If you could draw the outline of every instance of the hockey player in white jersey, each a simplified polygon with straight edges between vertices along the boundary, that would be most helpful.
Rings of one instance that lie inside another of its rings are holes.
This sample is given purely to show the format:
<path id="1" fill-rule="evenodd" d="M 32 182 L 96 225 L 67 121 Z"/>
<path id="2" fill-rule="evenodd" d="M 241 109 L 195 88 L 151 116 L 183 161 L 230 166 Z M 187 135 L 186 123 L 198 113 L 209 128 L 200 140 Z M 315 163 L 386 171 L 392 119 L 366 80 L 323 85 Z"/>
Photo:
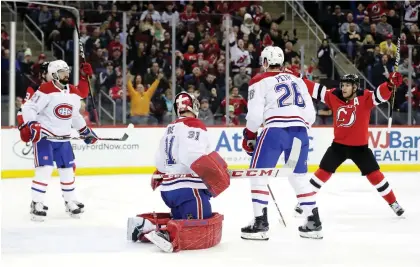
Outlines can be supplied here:
<path id="1" fill-rule="evenodd" d="M 221 238 L 223 216 L 217 213 L 213 213 L 210 202 L 211 196 L 215 197 L 225 190 L 230 184 L 230 179 L 226 163 L 215 151 L 211 152 L 209 135 L 203 122 L 198 119 L 199 104 L 194 96 L 185 92 L 181 92 L 175 98 L 174 109 L 179 118 L 168 125 L 160 142 L 155 161 L 157 170 L 152 177 L 152 186 L 153 190 L 159 187 L 163 201 L 171 209 L 171 213 L 151 213 L 138 215 L 128 219 L 127 239 L 134 241 L 150 241 L 166 252 L 175 252 L 180 250 L 201 249 L 207 248 L 217 245 Z"/>
<path id="2" fill-rule="evenodd" d="M 41 85 L 32 97 L 22 106 L 22 115 L 24 123 L 24 127 L 28 127 L 31 134 L 30 140 L 33 144 L 34 152 L 35 176 L 32 182 L 32 200 L 30 212 L 33 220 L 42 221 L 46 218 L 48 208 L 44 204 L 48 183 L 53 171 L 53 162 L 55 162 L 59 172 L 61 188 L 65 202 L 66 211 L 73 217 L 78 217 L 83 211 L 84 205 L 77 201 L 75 193 L 74 176 L 73 170 L 74 162 L 74 155 L 70 141 L 49 140 L 44 137 L 51 136 L 70 136 L 72 127 L 76 128 L 84 138 L 85 144 L 94 144 L 97 140 L 97 136 L 87 125 L 79 111 L 81 98 L 80 93 L 77 88 L 69 83 L 69 78 L 70 72 L 67 63 L 61 60 L 57 60 L 50 63 L 48 67 L 48 75 L 53 79 Z"/>
<path id="3" fill-rule="evenodd" d="M 261 55 L 262 65 L 266 71 L 252 78 L 249 84 L 248 112 L 246 126 L 244 130 L 243 149 L 252 156 L 250 168 L 274 168 L 283 152 L 287 163 L 292 148 L 293 138 L 301 139 L 302 145 L 300 155 L 293 174 L 288 179 L 295 191 L 300 205 L 303 209 L 307 219 L 306 223 L 298 228 L 301 237 L 320 239 L 322 235 L 322 228 L 315 199 L 315 194 L 306 176 L 309 145 L 308 130 L 315 120 L 315 112 L 312 100 L 302 79 L 283 69 L 284 55 L 282 50 L 278 47 L 269 46 L 264 49 Z M 269 197 L 268 182 L 267 178 L 251 179 L 251 190 L 254 215 L 255 219 L 251 224 L 241 229 L 243 239 L 260 240 L 268 240 L 269 223 L 267 217 L 267 208 Z M 264 124 L 262 133 L 257 137 L 257 131 L 262 124 Z"/>

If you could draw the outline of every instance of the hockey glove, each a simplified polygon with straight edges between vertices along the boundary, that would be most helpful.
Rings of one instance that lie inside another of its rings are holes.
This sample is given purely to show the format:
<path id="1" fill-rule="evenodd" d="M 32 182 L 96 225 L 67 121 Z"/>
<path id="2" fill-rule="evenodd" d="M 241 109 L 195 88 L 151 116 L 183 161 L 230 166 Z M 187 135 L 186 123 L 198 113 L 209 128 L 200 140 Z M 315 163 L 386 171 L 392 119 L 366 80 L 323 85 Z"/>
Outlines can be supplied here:
<path id="1" fill-rule="evenodd" d="M 80 136 L 84 137 L 84 142 L 87 144 L 94 144 L 98 140 L 98 136 L 95 134 L 93 130 L 86 126 L 79 130 L 79 132 Z"/>
<path id="2" fill-rule="evenodd" d="M 36 143 L 40 141 L 41 137 L 41 124 L 35 121 L 30 121 L 32 122 L 28 122 L 26 126 L 22 127 L 29 129 L 30 133 L 30 140 L 32 143 Z"/>
<path id="3" fill-rule="evenodd" d="M 246 128 L 245 128 L 243 132 L 243 138 L 242 147 L 248 155 L 252 156 L 253 153 L 255 148 L 257 136 L 257 133 L 252 132 Z"/>
<path id="4" fill-rule="evenodd" d="M 87 79 L 87 77 L 91 78 L 93 74 L 93 70 L 90 64 L 88 63 L 82 63 L 81 66 L 80 70 L 81 76 L 82 78 Z"/>
<path id="5" fill-rule="evenodd" d="M 151 181 L 151 186 L 153 190 L 153 191 L 159 186 L 160 186 L 163 180 L 162 178 L 158 179 L 160 178 L 155 178 L 155 174 L 156 175 L 164 174 L 162 173 L 157 170 L 156 169 L 152 176 Z"/>
<path id="6" fill-rule="evenodd" d="M 389 80 L 387 82 L 388 88 L 391 90 L 393 90 L 394 87 L 399 87 L 402 83 L 402 75 L 398 72 L 393 72 L 389 74 Z"/>

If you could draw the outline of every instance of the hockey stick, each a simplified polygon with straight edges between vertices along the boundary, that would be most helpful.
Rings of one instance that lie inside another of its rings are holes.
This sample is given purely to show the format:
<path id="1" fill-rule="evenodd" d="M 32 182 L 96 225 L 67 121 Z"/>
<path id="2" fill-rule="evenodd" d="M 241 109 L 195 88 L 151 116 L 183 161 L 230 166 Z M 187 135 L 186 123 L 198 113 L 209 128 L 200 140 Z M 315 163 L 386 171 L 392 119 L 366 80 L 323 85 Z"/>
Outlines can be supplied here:
<path id="1" fill-rule="evenodd" d="M 79 42 L 79 53 L 84 63 L 86 63 L 86 59 L 85 57 L 83 44 L 80 40 L 80 35 L 79 26 L 77 22 L 77 17 L 72 11 L 72 14 L 74 17 L 75 28 L 78 36 Z M 93 96 L 91 86 L 90 77 L 87 76 L 87 80 L 89 89 L 88 92 L 90 100 L 91 98 L 93 109 L 93 111 L 95 118 L 97 124 L 100 125 L 100 123 L 96 106 Z"/>
<path id="2" fill-rule="evenodd" d="M 397 88 L 393 88 L 392 97 L 392 99 L 390 111 L 388 121 L 388 133 L 390 132 L 392 124 L 392 118 L 394 106 L 395 99 L 395 95 Z M 394 68 L 394 72 L 398 72 L 398 66 L 400 59 L 400 36 L 397 41 L 397 50 L 395 64 Z"/>
<path id="3" fill-rule="evenodd" d="M 83 140 L 87 138 L 88 137 L 80 136 L 76 137 L 66 136 L 46 136 L 41 139 L 52 140 L 59 140 L 63 141 L 74 140 Z M 103 141 L 125 141 L 127 140 L 129 136 L 127 132 L 125 133 L 124 133 L 122 137 L 118 138 L 107 138 L 109 137 L 102 138 L 98 138 L 98 140 Z M 134 128 L 134 126 L 133 124 L 129 124 L 127 128 L 127 130 Z"/>
<path id="4" fill-rule="evenodd" d="M 286 165 L 290 164 L 289 165 L 289 170 L 293 170 L 287 176 L 293 173 L 293 172 L 298 161 L 300 156 L 301 146 L 302 144 L 300 139 L 294 138 L 290 155 L 288 161 Z M 278 204 L 273 193 L 269 184 L 267 184 L 268 189 L 274 203 L 276 207 L 282 222 L 285 227 L 287 227 L 283 216 L 281 212 Z"/>
<path id="5" fill-rule="evenodd" d="M 267 186 L 270 194 L 275 205 L 280 216 L 282 222 L 285 227 L 287 227 L 286 224 L 286 223 L 280 210 L 276 200 L 269 184 Z"/>

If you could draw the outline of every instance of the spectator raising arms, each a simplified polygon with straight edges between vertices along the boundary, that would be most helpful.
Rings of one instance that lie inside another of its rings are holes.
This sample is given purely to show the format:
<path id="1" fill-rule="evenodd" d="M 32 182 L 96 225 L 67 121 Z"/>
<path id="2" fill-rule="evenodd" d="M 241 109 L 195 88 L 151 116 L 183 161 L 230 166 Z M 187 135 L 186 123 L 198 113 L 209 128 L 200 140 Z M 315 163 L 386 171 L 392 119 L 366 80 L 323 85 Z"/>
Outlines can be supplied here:
<path id="1" fill-rule="evenodd" d="M 137 84 L 137 88 L 133 87 L 132 79 L 131 75 L 128 76 L 127 83 L 128 94 L 129 94 L 131 101 L 130 100 L 131 108 L 131 122 L 138 125 L 147 124 L 157 124 L 157 119 L 150 115 L 150 108 L 151 100 L 159 84 L 161 79 L 163 78 L 163 74 L 159 73 L 156 78 L 156 79 L 152 84 L 146 92 L 142 84 Z"/>

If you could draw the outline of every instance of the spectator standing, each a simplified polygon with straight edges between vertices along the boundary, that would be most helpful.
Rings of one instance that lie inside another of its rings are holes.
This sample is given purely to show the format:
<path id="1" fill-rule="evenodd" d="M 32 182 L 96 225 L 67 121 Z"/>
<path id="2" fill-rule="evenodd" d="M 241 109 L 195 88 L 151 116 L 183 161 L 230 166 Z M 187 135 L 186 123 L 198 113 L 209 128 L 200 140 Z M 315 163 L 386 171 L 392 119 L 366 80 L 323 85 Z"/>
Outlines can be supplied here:
<path id="1" fill-rule="evenodd" d="M 194 12 L 193 7 L 191 4 L 188 4 L 185 9 L 185 11 L 181 13 L 180 17 L 180 21 L 186 24 L 190 24 L 194 23 L 198 21 L 198 17 L 196 12 Z"/>
<path id="2" fill-rule="evenodd" d="M 349 33 L 350 29 L 350 25 L 354 24 L 353 19 L 354 21 L 353 15 L 352 13 L 348 13 L 346 19 L 347 17 L 347 21 L 342 24 L 340 28 L 340 40 L 342 44 L 347 44 L 346 39 L 347 36 L 345 36 Z M 358 25 L 353 26 L 355 27 L 354 32 L 355 30 L 358 34 L 360 31 L 360 29 Z"/>
<path id="3" fill-rule="evenodd" d="M 384 14 L 381 16 L 381 20 L 379 23 L 378 22 L 376 27 L 377 31 L 381 38 L 381 40 L 385 40 L 387 36 L 391 35 L 392 37 L 393 33 L 393 29 L 392 26 L 388 23 L 387 22 L 387 16 L 388 15 Z"/>
<path id="4" fill-rule="evenodd" d="M 234 86 L 240 88 L 244 83 L 248 83 L 250 81 L 251 77 L 251 76 L 246 73 L 246 71 L 245 67 L 241 67 L 239 73 L 235 75 L 233 81 L 234 79 Z"/>
<path id="5" fill-rule="evenodd" d="M 355 23 L 359 24 L 363 22 L 366 16 L 367 17 L 368 13 L 365 9 L 365 5 L 364 7 L 363 3 L 359 3 L 356 11 L 354 17 L 355 15 Z"/>
<path id="6" fill-rule="evenodd" d="M 203 98 L 200 103 L 200 108 L 198 118 L 204 122 L 206 126 L 209 126 L 214 125 L 214 116 L 211 110 L 209 105 L 209 101 L 207 98 Z"/>
<path id="7" fill-rule="evenodd" d="M 166 10 L 163 12 L 162 17 L 162 23 L 164 23 L 171 27 L 174 25 L 172 25 L 173 17 L 175 17 L 175 25 L 179 25 L 178 24 L 180 20 L 178 11 L 174 11 L 174 7 L 171 1 L 166 6 Z"/>
<path id="8" fill-rule="evenodd" d="M 148 87 L 150 87 L 153 82 L 156 81 L 157 78 L 160 71 L 159 64 L 157 63 L 153 63 L 151 68 L 147 70 L 149 71 L 147 73 L 144 77 L 144 84 Z"/>
<path id="9" fill-rule="evenodd" d="M 247 102 L 246 99 L 239 94 L 239 90 L 237 87 L 233 87 L 231 91 L 231 94 L 229 100 L 229 105 L 234 107 L 234 115 L 239 116 L 245 117 L 246 113 Z M 226 106 L 226 99 L 225 99 L 221 102 L 221 106 L 224 112 L 224 110 Z"/>
<path id="10" fill-rule="evenodd" d="M 392 35 L 390 34 L 386 36 L 386 41 L 381 42 L 379 48 L 380 46 L 380 50 L 381 54 L 385 54 L 392 58 L 395 58 L 397 51 L 397 47 L 396 45 L 392 43 Z"/>
<path id="11" fill-rule="evenodd" d="M 131 112 L 130 110 L 131 117 L 130 119 L 133 124 L 141 125 L 148 124 L 157 124 L 158 120 L 150 115 L 150 108 L 151 100 L 159 84 L 161 79 L 163 78 L 163 74 L 159 73 L 157 76 L 155 81 L 150 86 L 146 92 L 142 84 L 138 84 L 136 89 L 133 86 L 131 76 L 128 77 L 127 87 L 130 98 L 130 102 L 131 106 L 130 105 Z"/>
<path id="12" fill-rule="evenodd" d="M 154 22 L 159 21 L 159 22 L 161 21 L 161 17 L 159 13 L 159 12 L 154 9 L 154 5 L 151 3 L 149 3 L 148 6 L 147 10 L 144 11 L 141 15 L 140 20 L 142 21 L 147 17 L 145 16 L 149 15 L 153 21 Z"/>
<path id="13" fill-rule="evenodd" d="M 411 65 L 410 67 L 409 64 L 409 59 L 407 58 L 405 58 L 402 64 L 399 65 L 398 72 L 402 74 L 401 75 L 405 76 L 409 76 L 410 71 L 412 71 L 412 78 L 414 78 L 416 77 L 416 73 Z"/>
<path id="14" fill-rule="evenodd" d="M 389 61 L 388 55 L 384 54 L 383 56 L 382 54 L 381 62 L 378 63 L 374 66 L 373 71 L 372 84 L 376 87 L 383 83 L 387 81 L 389 77 L 389 73 L 393 72 L 392 71 L 392 67 Z"/>
<path id="15" fill-rule="evenodd" d="M 40 27 L 44 32 L 45 34 L 48 30 L 50 21 L 52 21 L 52 15 L 48 8 L 48 6 L 41 6 L 41 9 L 38 16 L 38 22 Z"/>
<path id="16" fill-rule="evenodd" d="M 361 33 L 363 37 L 370 33 L 370 20 L 368 16 L 365 16 L 363 20 L 359 25 L 359 27 L 361 31 L 360 33 Z"/>
<path id="17" fill-rule="evenodd" d="M 387 13 L 386 6 L 385 8 L 386 3 L 383 3 L 386 1 L 372 1 L 372 3 L 368 5 L 366 10 L 367 10 L 369 16 L 372 23 L 379 23 L 381 19 L 381 16 Z"/>
<path id="18" fill-rule="evenodd" d="M 404 20 L 404 26 L 408 29 L 413 25 L 415 25 L 419 23 L 418 19 L 418 15 L 420 4 L 419 5 L 418 1 L 405 1 L 404 7 L 405 11 Z"/>
<path id="19" fill-rule="evenodd" d="M 98 81 L 100 90 L 106 91 L 113 86 L 116 82 L 116 74 L 115 74 L 113 65 L 111 61 L 108 61 L 106 64 L 106 69 L 98 74 Z"/>
<path id="20" fill-rule="evenodd" d="M 332 77 L 332 67 L 331 50 L 329 45 L 329 41 L 326 39 L 324 39 L 321 46 L 318 50 L 317 54 L 318 60 L 318 67 L 322 73 L 327 75 L 328 79 Z"/>

